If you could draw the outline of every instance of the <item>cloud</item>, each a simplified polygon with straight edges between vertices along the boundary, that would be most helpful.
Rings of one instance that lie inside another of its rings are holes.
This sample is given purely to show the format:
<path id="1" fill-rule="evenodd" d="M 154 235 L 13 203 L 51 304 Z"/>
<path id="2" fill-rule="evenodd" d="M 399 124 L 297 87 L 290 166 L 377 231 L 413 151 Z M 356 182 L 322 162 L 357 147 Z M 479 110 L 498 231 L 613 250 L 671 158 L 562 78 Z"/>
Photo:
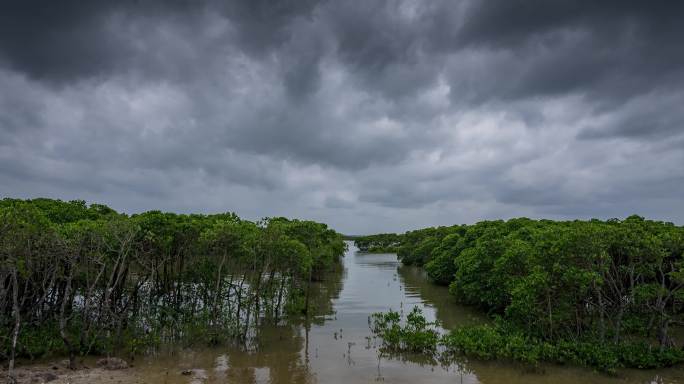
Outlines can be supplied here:
<path id="1" fill-rule="evenodd" d="M 348 1 L 123 1 L 55 2 L 34 0 L 0 4 L 0 180 L 0 196 L 80 198 L 107 203 L 120 210 L 233 211 L 250 218 L 279 215 L 317 219 L 347 233 L 397 230 L 520 215 L 557 218 L 625 216 L 634 213 L 684 223 L 684 210 L 678 193 L 684 186 L 684 92 L 683 6 L 674 3 L 549 1 Z"/>

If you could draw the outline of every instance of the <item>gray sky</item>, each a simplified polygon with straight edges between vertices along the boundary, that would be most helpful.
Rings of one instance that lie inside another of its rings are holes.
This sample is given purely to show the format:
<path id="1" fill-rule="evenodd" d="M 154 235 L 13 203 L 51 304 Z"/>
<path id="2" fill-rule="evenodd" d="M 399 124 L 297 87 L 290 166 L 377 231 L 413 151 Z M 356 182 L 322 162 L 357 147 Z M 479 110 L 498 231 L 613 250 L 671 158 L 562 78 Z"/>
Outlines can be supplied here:
<path id="1" fill-rule="evenodd" d="M 345 233 L 369 233 L 519 216 L 555 218 L 624 217 L 633 213 L 684 224 L 684 2 L 674 1 L 308 1 L 103 1 L 6 1 L 0 4 L 0 196 L 28 198 L 41 196 L 99 202 L 128 213 L 157 209 L 181 212 L 233 211 L 248 219 L 278 215 L 320 220 Z"/>

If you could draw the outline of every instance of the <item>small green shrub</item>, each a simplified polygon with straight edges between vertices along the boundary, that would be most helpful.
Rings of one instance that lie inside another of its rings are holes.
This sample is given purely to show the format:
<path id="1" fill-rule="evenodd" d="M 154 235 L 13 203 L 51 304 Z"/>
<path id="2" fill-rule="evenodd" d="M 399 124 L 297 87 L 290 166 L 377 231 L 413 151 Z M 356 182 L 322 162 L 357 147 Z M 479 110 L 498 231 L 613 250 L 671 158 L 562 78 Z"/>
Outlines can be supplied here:
<path id="1" fill-rule="evenodd" d="M 420 308 L 414 307 L 404 320 L 402 314 L 394 311 L 390 311 L 386 313 L 376 313 L 372 315 L 372 324 L 371 328 L 374 333 L 382 339 L 384 348 L 393 352 L 402 352 L 431 353 L 435 351 L 439 341 L 440 336 L 436 329 L 437 324 L 433 322 L 428 322 L 423 315 Z"/>

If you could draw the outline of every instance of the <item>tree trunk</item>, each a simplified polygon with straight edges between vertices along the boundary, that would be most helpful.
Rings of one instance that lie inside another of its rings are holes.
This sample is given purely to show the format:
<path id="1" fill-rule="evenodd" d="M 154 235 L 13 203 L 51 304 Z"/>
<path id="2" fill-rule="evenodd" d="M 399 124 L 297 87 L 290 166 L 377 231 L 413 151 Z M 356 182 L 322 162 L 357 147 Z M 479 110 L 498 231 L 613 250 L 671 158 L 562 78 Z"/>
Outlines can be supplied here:
<path id="1" fill-rule="evenodd" d="M 14 375 L 14 370 L 16 351 L 16 347 L 19 333 L 21 325 L 21 315 L 19 310 L 18 299 L 18 286 L 17 271 L 15 268 L 12 272 L 13 300 L 13 310 L 15 321 L 13 332 L 12 340 L 11 351 L 8 370 L 8 378 L 9 382 L 16 382 Z"/>
<path id="2" fill-rule="evenodd" d="M 62 301 L 60 310 L 59 327 L 60 336 L 62 339 L 69 354 L 69 369 L 75 369 L 75 352 L 73 346 L 68 337 L 67 332 L 67 325 L 68 321 L 67 316 L 71 309 L 71 301 L 72 303 L 71 295 L 73 271 L 71 265 L 68 268 L 68 274 L 64 292 L 62 296 Z M 67 302 L 69 305 L 67 308 Z"/>
<path id="3" fill-rule="evenodd" d="M 277 304 L 276 305 L 275 322 L 276 326 L 278 324 L 281 311 L 281 305 L 284 287 L 286 280 L 287 279 L 282 276 L 281 277 L 280 288 L 279 288 Z"/>
<path id="4" fill-rule="evenodd" d="M 601 290 L 597 288 L 596 287 L 598 302 L 600 319 L 600 323 L 599 334 L 601 342 L 605 341 L 605 309 L 603 301 L 603 295 Z"/>
<path id="5" fill-rule="evenodd" d="M 309 307 L 310 295 L 311 285 L 312 281 L 313 267 L 311 267 L 309 273 L 307 288 L 307 289 L 305 297 L 305 307 L 304 311 L 308 319 L 309 311 Z"/>
<path id="6" fill-rule="evenodd" d="M 662 351 L 666 348 L 670 348 L 674 346 L 674 344 L 672 340 L 669 336 L 668 332 L 670 320 L 669 318 L 664 318 L 661 322 L 658 333 L 658 335 L 660 346 L 660 350 Z"/>
<path id="7" fill-rule="evenodd" d="M 615 332 L 613 340 L 614 344 L 618 344 L 620 340 L 621 327 L 621 323 L 624 312 L 625 307 L 623 303 L 621 301 L 620 306 L 620 307 L 616 316 L 615 321 Z"/>

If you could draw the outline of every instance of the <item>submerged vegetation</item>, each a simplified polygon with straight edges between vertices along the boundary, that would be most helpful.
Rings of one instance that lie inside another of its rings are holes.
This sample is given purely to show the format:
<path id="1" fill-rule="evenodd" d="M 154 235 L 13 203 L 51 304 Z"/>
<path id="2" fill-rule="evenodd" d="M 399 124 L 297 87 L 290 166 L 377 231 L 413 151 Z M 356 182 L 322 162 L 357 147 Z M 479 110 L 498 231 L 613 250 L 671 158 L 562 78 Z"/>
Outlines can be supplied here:
<path id="1" fill-rule="evenodd" d="M 310 299 L 312 281 L 320 280 L 325 272 L 336 267 L 346 247 L 340 235 L 323 224 L 307 221 L 272 218 L 256 222 L 243 220 L 233 214 L 189 215 L 153 211 L 130 216 L 118 213 L 103 205 L 45 199 L 23 200 L 5 199 L 0 201 L 0 356 L 7 360 L 11 369 L 17 357 L 37 358 L 47 354 L 67 354 L 72 365 L 76 355 L 110 353 L 115 350 L 124 350 L 133 355 L 167 342 L 215 344 L 226 341 L 248 342 L 253 336 L 257 326 L 266 322 L 276 324 L 284 317 L 307 314 L 315 302 Z"/>
<path id="2" fill-rule="evenodd" d="M 449 286 L 450 293 L 460 302 L 479 307 L 496 319 L 495 324 L 458 328 L 439 341 L 450 352 L 486 359 L 503 358 L 535 364 L 541 361 L 587 365 L 607 372 L 619 367 L 651 368 L 671 365 L 684 360 L 684 352 L 675 345 L 671 329 L 683 322 L 684 289 L 684 228 L 668 223 L 646 220 L 636 215 L 623 220 L 558 222 L 546 220 L 514 219 L 507 221 L 486 221 L 475 224 L 422 229 L 399 235 L 398 256 L 404 264 L 422 266 L 434 282 Z"/>

